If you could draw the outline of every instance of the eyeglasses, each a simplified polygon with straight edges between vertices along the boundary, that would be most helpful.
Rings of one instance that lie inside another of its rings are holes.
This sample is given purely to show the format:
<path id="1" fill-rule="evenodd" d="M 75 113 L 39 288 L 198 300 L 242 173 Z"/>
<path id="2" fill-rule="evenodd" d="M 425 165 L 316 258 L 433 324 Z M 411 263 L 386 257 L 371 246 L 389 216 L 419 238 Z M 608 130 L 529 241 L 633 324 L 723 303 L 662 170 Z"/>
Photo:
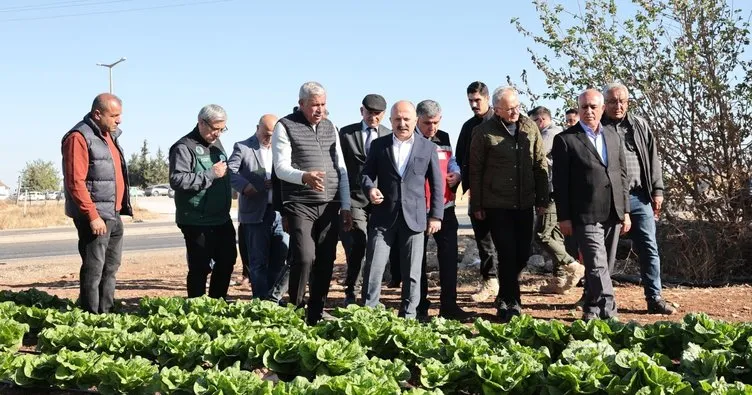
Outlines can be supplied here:
<path id="1" fill-rule="evenodd" d="M 624 105 L 628 103 L 628 99 L 618 100 L 614 99 L 611 99 L 606 101 L 606 103 L 610 105 L 620 104 L 624 104 Z"/>
<path id="2" fill-rule="evenodd" d="M 203 119 L 202 120 L 205 124 L 207 126 L 210 128 L 211 132 L 217 133 L 223 133 L 228 131 L 228 129 L 226 126 L 221 128 L 216 128 L 211 125 L 208 120 Z"/>
<path id="3" fill-rule="evenodd" d="M 494 109 L 508 114 L 516 113 L 520 112 L 520 105 L 516 105 L 518 106 L 512 107 L 507 109 L 499 107 L 494 107 Z"/>

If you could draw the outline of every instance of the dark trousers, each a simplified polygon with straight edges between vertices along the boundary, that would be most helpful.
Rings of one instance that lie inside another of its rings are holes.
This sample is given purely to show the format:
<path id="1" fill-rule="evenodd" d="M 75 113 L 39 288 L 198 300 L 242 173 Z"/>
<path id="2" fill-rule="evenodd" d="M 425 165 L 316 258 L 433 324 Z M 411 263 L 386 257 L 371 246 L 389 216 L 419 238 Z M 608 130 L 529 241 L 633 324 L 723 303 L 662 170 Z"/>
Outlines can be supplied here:
<path id="1" fill-rule="evenodd" d="M 306 288 L 310 277 L 310 296 L 307 309 L 307 322 L 312 325 L 321 319 L 332 276 L 338 238 L 340 202 L 318 203 L 305 203 L 293 202 L 285 204 L 284 213 L 287 218 L 290 237 L 291 264 L 290 269 L 289 290 L 291 302 L 298 306 L 303 306 Z"/>
<path id="2" fill-rule="evenodd" d="M 484 220 L 479 220 L 474 217 L 473 213 L 469 214 L 474 235 L 479 254 L 480 264 L 480 273 L 483 279 L 487 280 L 496 276 L 496 269 L 498 261 L 496 248 L 495 248 L 491 234 L 490 223 L 488 219 Z"/>
<path id="3" fill-rule="evenodd" d="M 188 298 L 203 296 L 206 292 L 206 280 L 211 272 L 211 277 L 209 289 L 209 296 L 213 298 L 226 298 L 233 269 L 237 256 L 235 227 L 230 219 L 222 225 L 208 226 L 201 226 L 178 224 L 184 236 L 186 247 L 188 268 L 187 283 Z"/>
<path id="4" fill-rule="evenodd" d="M 458 239 L 458 223 L 455 211 L 455 207 L 449 207 L 444 210 L 444 216 L 441 225 L 441 230 L 433 235 L 435 241 L 437 246 L 437 258 L 439 265 L 440 297 L 441 310 L 456 308 L 457 290 L 457 269 L 458 253 L 457 249 Z M 421 285 L 420 283 L 421 299 L 418 308 L 418 312 L 422 314 L 426 313 L 430 305 L 428 298 L 428 292 L 426 247 L 424 247 L 422 262 Z M 428 234 L 425 233 L 424 246 L 427 246 Z"/>
<path id="5" fill-rule="evenodd" d="M 288 253 L 289 236 L 284 232 L 280 215 L 270 204 L 265 212 L 262 222 L 255 224 L 243 224 L 239 239 L 244 239 L 247 246 L 247 255 L 249 274 L 249 279 L 254 298 L 268 298 L 270 290 L 277 280 L 284 266 Z"/>
<path id="6" fill-rule="evenodd" d="M 107 230 L 105 234 L 98 236 L 93 234 L 89 220 L 74 220 L 78 235 L 78 248 L 82 261 L 80 272 L 80 287 L 79 304 L 83 310 L 93 313 L 109 313 L 114 303 L 114 295 L 116 284 L 116 274 L 121 263 L 123 231 L 123 225 L 120 216 L 116 215 L 115 219 L 105 220 Z"/>
<path id="7" fill-rule="evenodd" d="M 244 237 L 238 237 L 238 246 L 239 254 L 241 258 L 242 266 L 242 276 L 249 279 L 249 268 L 248 249 L 246 241 Z M 238 235 L 244 235 L 244 224 L 240 223 L 237 230 Z"/>
<path id="8" fill-rule="evenodd" d="M 499 255 L 499 294 L 502 304 L 502 308 L 521 309 L 519 278 L 521 271 L 526 267 L 530 252 L 533 235 L 534 215 L 533 208 L 527 209 L 485 209 L 486 219 L 490 224 L 493 241 Z"/>

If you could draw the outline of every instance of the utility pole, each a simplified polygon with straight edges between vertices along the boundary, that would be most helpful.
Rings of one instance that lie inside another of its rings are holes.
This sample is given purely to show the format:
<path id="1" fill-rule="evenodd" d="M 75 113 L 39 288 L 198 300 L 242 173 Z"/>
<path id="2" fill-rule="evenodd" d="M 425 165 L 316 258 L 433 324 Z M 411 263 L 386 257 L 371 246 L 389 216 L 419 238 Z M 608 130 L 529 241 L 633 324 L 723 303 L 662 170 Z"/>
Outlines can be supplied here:
<path id="1" fill-rule="evenodd" d="M 100 66 L 105 67 L 109 69 L 109 93 L 113 93 L 112 69 L 118 64 L 125 61 L 126 59 L 127 58 L 123 57 L 121 58 L 115 62 L 110 64 L 97 63 L 97 66 Z"/>

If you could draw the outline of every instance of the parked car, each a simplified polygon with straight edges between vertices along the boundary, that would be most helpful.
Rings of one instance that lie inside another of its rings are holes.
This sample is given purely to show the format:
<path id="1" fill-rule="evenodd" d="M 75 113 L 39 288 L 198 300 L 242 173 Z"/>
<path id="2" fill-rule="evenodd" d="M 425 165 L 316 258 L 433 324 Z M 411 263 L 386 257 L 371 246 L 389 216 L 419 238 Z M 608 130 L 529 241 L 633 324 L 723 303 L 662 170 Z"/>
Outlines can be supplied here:
<path id="1" fill-rule="evenodd" d="M 28 192 L 28 200 L 33 201 L 41 201 L 45 200 L 45 194 L 41 192 L 35 191 L 30 191 L 32 192 Z"/>
<path id="2" fill-rule="evenodd" d="M 45 199 L 48 200 L 57 200 L 59 195 L 60 195 L 60 192 L 56 191 L 50 191 L 45 194 Z"/>
<path id="3" fill-rule="evenodd" d="M 138 187 L 130 187 L 129 189 L 129 193 L 131 197 L 140 197 L 145 196 L 145 191 L 142 189 Z"/>
<path id="4" fill-rule="evenodd" d="M 144 192 L 146 196 L 164 196 L 168 195 L 170 188 L 171 187 L 167 184 L 158 184 L 160 185 L 155 185 L 147 187 Z"/>

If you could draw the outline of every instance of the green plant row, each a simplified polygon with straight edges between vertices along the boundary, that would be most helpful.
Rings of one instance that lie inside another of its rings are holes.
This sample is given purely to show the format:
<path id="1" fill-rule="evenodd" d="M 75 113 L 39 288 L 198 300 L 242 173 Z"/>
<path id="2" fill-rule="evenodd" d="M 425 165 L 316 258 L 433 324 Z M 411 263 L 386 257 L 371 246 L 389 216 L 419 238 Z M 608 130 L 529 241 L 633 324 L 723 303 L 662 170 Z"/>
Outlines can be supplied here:
<path id="1" fill-rule="evenodd" d="M 29 331 L 29 326 L 25 324 L 19 323 L 13 320 L 8 319 L 0 321 L 0 352 L 10 351 L 15 352 L 21 347 L 24 335 Z"/>
<path id="2" fill-rule="evenodd" d="M 370 395 L 409 394 L 417 395 L 441 394 L 441 390 L 405 389 L 392 377 L 385 373 L 380 361 L 365 364 L 358 369 L 337 377 L 321 375 L 311 381 L 301 376 L 289 382 L 264 380 L 256 373 L 243 370 L 236 364 L 223 370 L 196 367 L 190 370 L 185 370 L 178 367 L 160 368 L 149 360 L 139 357 L 127 359 L 113 357 L 103 353 L 62 350 L 53 355 L 42 355 L 0 353 L 0 380 L 9 381 L 23 387 L 89 390 L 93 387 L 102 394 L 151 394 L 158 392 L 163 395 L 180 394 L 212 395 L 255 394 L 281 395 L 286 394 L 366 394 Z"/>

